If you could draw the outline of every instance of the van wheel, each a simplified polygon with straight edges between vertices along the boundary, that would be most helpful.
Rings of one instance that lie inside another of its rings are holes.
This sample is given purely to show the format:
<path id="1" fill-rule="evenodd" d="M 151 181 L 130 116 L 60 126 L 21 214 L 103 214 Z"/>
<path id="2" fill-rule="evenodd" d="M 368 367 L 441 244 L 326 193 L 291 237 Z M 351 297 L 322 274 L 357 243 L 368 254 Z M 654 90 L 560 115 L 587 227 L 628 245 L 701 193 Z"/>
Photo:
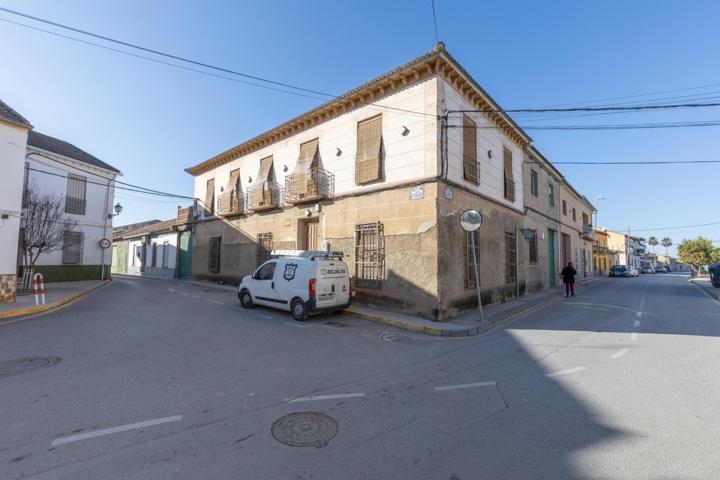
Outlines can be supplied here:
<path id="1" fill-rule="evenodd" d="M 291 314 L 294 319 L 298 321 L 305 321 L 308 317 L 307 309 L 304 302 L 300 298 L 296 298 L 292 300 L 290 307 L 291 309 Z"/>
<path id="2" fill-rule="evenodd" d="M 248 290 L 243 290 L 239 295 L 239 299 L 242 307 L 247 309 L 252 308 L 254 307 L 253 303 L 252 298 Z"/>

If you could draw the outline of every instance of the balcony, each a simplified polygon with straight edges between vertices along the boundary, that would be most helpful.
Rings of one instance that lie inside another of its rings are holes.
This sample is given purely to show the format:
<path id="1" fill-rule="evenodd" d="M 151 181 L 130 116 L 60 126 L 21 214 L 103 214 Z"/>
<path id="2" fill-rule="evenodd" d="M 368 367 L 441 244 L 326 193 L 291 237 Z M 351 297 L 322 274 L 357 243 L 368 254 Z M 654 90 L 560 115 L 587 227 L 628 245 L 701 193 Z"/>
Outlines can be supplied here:
<path id="1" fill-rule="evenodd" d="M 245 209 L 244 200 L 244 196 L 233 190 L 232 191 L 221 193 L 218 199 L 218 213 L 225 216 L 240 215 L 244 213 Z"/>
<path id="2" fill-rule="evenodd" d="M 281 195 L 282 187 L 276 182 L 264 182 L 253 186 L 248 189 L 247 198 L 247 210 L 254 212 L 259 212 L 271 210 L 277 208 L 281 205 Z"/>
<path id="3" fill-rule="evenodd" d="M 191 205 L 190 207 L 178 208 L 176 220 L 176 224 L 186 224 L 191 223 L 194 217 L 194 209 Z"/>
<path id="4" fill-rule="evenodd" d="M 504 178 L 504 198 L 512 202 L 516 201 L 515 200 L 515 183 L 512 179 Z"/>
<path id="5" fill-rule="evenodd" d="M 334 175 L 326 170 L 319 168 L 313 168 L 308 170 L 287 175 L 285 179 L 285 193 L 287 202 L 293 204 L 297 204 L 333 198 L 334 192 Z"/>

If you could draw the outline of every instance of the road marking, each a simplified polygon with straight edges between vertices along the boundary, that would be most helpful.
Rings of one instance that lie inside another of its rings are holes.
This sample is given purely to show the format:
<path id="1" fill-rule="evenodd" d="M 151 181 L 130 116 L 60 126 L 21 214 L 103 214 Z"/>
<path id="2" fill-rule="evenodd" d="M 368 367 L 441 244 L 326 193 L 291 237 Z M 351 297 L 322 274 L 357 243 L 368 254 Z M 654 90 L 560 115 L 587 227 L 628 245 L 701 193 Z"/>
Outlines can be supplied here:
<path id="1" fill-rule="evenodd" d="M 637 341 L 638 337 L 638 336 L 637 332 L 633 332 L 631 335 L 631 336 L 630 340 L 634 342 L 635 341 Z"/>
<path id="2" fill-rule="evenodd" d="M 497 383 L 494 381 L 487 381 L 485 382 L 479 382 L 466 384 L 462 384 L 446 386 L 434 387 L 434 391 L 440 391 L 471 388 L 477 387 L 488 386 L 495 386 Z"/>
<path id="3" fill-rule="evenodd" d="M 195 295 L 190 295 L 191 297 L 196 299 L 200 299 L 202 297 Z"/>
<path id="4" fill-rule="evenodd" d="M 617 352 L 610 356 L 611 359 L 615 360 L 620 358 L 627 354 L 630 351 L 627 349 L 621 349 L 621 350 Z"/>
<path id="5" fill-rule="evenodd" d="M 318 326 L 320 324 L 301 324 L 297 322 L 285 322 L 285 324 L 298 328 L 306 328 Z"/>
<path id="6" fill-rule="evenodd" d="M 64 444 L 112 434 L 132 430 L 173 422 L 177 422 L 183 419 L 183 415 L 177 415 L 175 416 L 167 417 L 150 420 L 99 430 L 79 434 L 55 439 L 51 444 L 52 447 Z"/>
<path id="7" fill-rule="evenodd" d="M 640 320 L 635 320 L 634 325 L 636 327 L 640 327 L 640 322 L 641 324 Z"/>
<path id="8" fill-rule="evenodd" d="M 188 293 L 184 292 L 180 292 L 180 294 L 186 296 L 191 295 Z"/>
<path id="9" fill-rule="evenodd" d="M 168 288 L 168 291 L 172 293 L 174 293 L 177 291 L 173 288 Z"/>
<path id="10" fill-rule="evenodd" d="M 636 313 L 636 317 L 642 317 L 642 313 L 641 311 L 637 311 Z"/>
<path id="11" fill-rule="evenodd" d="M 301 397 L 296 398 L 286 399 L 286 402 L 290 403 L 310 401 L 323 400 L 331 400 L 335 399 L 350 398 L 363 397 L 366 395 L 363 393 L 348 393 L 344 394 L 334 394 L 313 396 Z"/>
<path id="12" fill-rule="evenodd" d="M 213 300 L 206 300 L 207 302 L 219 305 L 224 305 L 224 303 L 219 301 Z"/>
<path id="13" fill-rule="evenodd" d="M 646 283 L 646 284 L 641 297 L 638 309 L 638 311 L 642 311 L 644 308 L 645 303 L 646 299 L 646 296 L 650 282 Z"/>
<path id="14" fill-rule="evenodd" d="M 554 377 L 567 375 L 585 370 L 587 369 L 587 367 L 581 366 L 577 367 L 571 368 L 570 369 L 562 370 L 546 374 L 546 376 L 551 378 Z"/>
<path id="15" fill-rule="evenodd" d="M 258 317 L 269 320 L 273 320 L 274 318 L 273 316 L 262 314 L 258 314 Z"/>

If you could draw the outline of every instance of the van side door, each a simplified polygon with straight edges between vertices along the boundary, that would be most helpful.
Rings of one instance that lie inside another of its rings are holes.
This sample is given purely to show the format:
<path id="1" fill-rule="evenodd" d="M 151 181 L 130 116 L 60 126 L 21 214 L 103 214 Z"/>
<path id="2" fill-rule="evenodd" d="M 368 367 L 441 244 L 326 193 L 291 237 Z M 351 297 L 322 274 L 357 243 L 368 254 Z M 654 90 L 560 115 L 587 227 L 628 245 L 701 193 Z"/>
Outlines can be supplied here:
<path id="1" fill-rule="evenodd" d="M 254 298 L 254 302 L 259 304 L 273 306 L 275 297 L 274 291 L 275 283 L 274 279 L 277 266 L 277 261 L 273 260 L 265 263 L 253 274 L 253 288 L 251 292 Z"/>

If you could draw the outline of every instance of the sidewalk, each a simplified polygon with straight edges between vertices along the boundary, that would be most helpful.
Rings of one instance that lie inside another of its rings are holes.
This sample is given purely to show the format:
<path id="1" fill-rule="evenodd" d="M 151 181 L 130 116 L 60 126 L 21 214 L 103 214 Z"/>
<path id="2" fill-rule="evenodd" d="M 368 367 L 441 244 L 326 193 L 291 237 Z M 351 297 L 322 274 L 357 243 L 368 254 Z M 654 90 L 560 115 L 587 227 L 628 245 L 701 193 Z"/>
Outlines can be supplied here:
<path id="1" fill-rule="evenodd" d="M 714 299 L 720 300 L 720 288 L 716 288 L 712 286 L 709 276 L 702 276 L 691 279 L 690 281 L 697 286 L 701 288 Z"/>
<path id="2" fill-rule="evenodd" d="M 0 304 L 0 319 L 4 319 L 38 313 L 50 310 L 70 302 L 96 289 L 109 283 L 109 281 L 93 280 L 87 281 L 63 282 L 57 282 L 45 284 L 45 292 L 46 305 L 35 306 L 35 295 L 31 293 L 18 294 L 16 298 L 16 302 L 7 304 Z"/>
<path id="3" fill-rule="evenodd" d="M 480 322 L 480 315 L 478 310 L 474 310 L 455 317 L 449 321 L 435 322 L 424 318 L 353 305 L 345 312 L 365 319 L 407 330 L 430 335 L 457 337 L 474 336 L 508 321 L 519 315 L 558 301 L 564 297 L 564 292 L 560 286 L 522 296 L 518 299 L 498 304 L 485 306 L 483 311 L 485 322 Z M 581 285 L 588 285 L 598 282 L 602 277 L 591 278 L 577 283 Z"/>

